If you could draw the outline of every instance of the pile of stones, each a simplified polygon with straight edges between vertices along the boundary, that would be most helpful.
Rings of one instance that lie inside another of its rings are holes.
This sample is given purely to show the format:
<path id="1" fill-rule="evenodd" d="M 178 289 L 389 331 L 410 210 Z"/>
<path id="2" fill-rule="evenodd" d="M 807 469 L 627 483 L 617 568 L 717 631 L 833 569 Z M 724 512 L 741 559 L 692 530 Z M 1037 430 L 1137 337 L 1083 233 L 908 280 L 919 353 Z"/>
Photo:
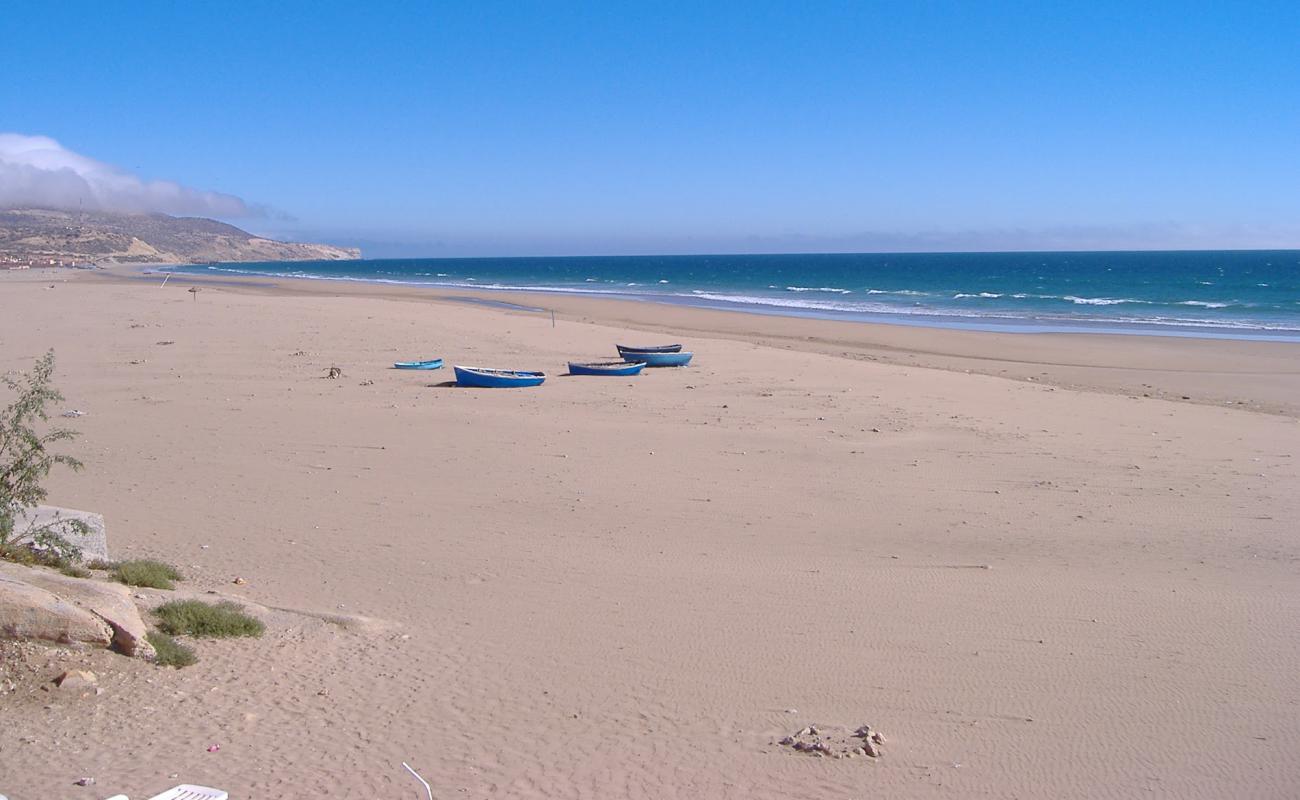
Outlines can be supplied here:
<path id="1" fill-rule="evenodd" d="M 801 754 L 814 757 L 845 758 L 853 758 L 859 756 L 878 758 L 882 756 L 882 746 L 885 742 L 884 735 L 867 725 L 862 725 L 851 732 L 845 727 L 810 725 L 789 736 L 783 738 L 777 743 Z"/>

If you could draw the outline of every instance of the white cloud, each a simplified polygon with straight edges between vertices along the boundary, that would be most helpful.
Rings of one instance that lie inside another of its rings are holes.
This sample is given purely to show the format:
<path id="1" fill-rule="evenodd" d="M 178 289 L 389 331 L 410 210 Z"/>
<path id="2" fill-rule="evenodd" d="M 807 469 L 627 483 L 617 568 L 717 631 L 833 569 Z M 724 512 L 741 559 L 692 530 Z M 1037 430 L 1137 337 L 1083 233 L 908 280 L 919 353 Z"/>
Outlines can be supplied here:
<path id="1" fill-rule="evenodd" d="M 0 207 L 46 207 L 125 212 L 151 212 L 231 218 L 266 216 L 265 210 L 232 195 L 195 189 L 169 181 L 146 181 L 126 171 L 71 151 L 52 138 L 0 132 Z"/>

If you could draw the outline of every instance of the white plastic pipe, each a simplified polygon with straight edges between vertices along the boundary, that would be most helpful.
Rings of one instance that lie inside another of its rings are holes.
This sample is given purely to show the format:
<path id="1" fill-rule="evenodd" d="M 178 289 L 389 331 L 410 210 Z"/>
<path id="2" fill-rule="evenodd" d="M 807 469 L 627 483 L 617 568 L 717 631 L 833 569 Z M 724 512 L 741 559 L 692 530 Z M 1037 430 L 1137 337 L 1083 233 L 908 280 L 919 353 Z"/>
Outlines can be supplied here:
<path id="1" fill-rule="evenodd" d="M 402 766 L 414 776 L 425 788 L 428 800 L 434 800 L 432 791 L 430 785 L 411 767 L 406 762 L 402 762 Z"/>

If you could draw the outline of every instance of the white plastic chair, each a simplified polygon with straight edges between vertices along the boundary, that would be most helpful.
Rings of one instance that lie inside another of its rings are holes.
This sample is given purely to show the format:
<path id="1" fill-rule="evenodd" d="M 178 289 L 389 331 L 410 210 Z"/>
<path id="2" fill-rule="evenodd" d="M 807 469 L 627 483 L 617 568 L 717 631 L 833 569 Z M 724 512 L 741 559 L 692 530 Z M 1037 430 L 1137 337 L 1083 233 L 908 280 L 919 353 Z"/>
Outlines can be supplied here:
<path id="1" fill-rule="evenodd" d="M 228 793 L 223 791 L 194 785 L 181 785 L 153 797 L 149 800 L 228 800 Z M 119 794 L 106 799 L 108 800 L 130 800 L 127 795 Z M 7 800 L 2 795 L 0 800 Z"/>
<path id="2" fill-rule="evenodd" d="M 174 787 L 158 795 L 154 795 L 148 800 L 229 800 L 230 795 L 219 788 L 209 788 L 205 786 L 195 786 L 189 783 L 182 783 L 181 786 Z"/>
<path id="3" fill-rule="evenodd" d="M 207 787 L 186 784 L 175 787 L 149 799 L 152 800 L 228 800 L 228 792 Z"/>

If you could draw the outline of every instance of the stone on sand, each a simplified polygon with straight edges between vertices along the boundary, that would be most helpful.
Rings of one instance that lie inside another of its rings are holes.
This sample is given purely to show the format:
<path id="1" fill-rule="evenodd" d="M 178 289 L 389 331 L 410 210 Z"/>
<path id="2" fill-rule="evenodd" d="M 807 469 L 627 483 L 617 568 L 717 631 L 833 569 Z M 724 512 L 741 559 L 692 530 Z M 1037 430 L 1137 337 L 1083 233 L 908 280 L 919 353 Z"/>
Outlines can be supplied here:
<path id="1" fill-rule="evenodd" d="M 850 758 L 860 755 L 878 758 L 883 754 L 879 746 L 884 741 L 884 737 L 867 725 L 860 726 L 851 732 L 845 727 L 834 725 L 806 726 L 795 734 L 781 738 L 779 744 L 804 755 L 809 755 L 817 757 L 828 756 L 835 759 Z"/>
<path id="2" fill-rule="evenodd" d="M 86 644 L 107 648 L 113 641 L 112 629 L 102 619 L 46 590 L 0 572 L 0 637 L 16 639 L 32 639 L 67 644 Z"/>
<path id="3" fill-rule="evenodd" d="M 76 669 L 63 672 L 55 680 L 56 685 L 61 689 L 78 690 L 91 690 L 97 686 L 97 677 L 95 673 L 89 670 Z"/>
<path id="4" fill-rule="evenodd" d="M 153 660 L 156 652 L 146 638 L 147 628 L 126 586 L 94 580 L 74 578 L 40 569 L 0 562 L 0 578 L 6 578 L 46 592 L 86 613 L 110 629 L 110 642 L 125 655 Z"/>
<path id="5" fill-rule="evenodd" d="M 131 597 L 131 591 L 124 585 L 88 579 L 75 578 L 43 570 L 0 563 L 0 573 L 48 591 L 102 619 L 112 630 L 112 643 L 125 655 L 152 660 L 156 654 L 146 639 L 147 627 Z"/>

